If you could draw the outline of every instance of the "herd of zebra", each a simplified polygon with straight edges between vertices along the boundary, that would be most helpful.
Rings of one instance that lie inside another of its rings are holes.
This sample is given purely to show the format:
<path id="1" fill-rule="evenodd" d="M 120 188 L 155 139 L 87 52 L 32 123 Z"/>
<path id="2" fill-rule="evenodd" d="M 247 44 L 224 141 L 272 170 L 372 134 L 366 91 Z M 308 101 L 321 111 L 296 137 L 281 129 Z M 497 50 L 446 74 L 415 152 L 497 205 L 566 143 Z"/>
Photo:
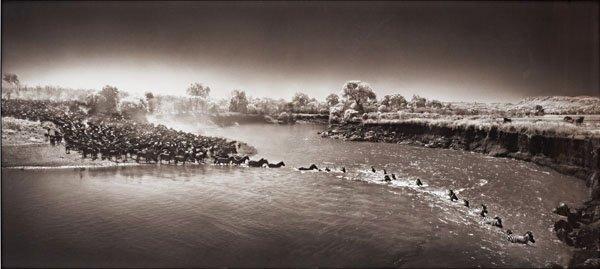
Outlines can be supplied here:
<path id="1" fill-rule="evenodd" d="M 70 154 L 72 150 L 80 152 L 83 158 L 98 159 L 120 161 L 127 161 L 130 157 L 137 162 L 156 163 L 205 163 L 208 158 L 213 159 L 213 163 L 224 165 L 235 164 L 239 165 L 246 164 L 251 167 L 262 167 L 277 168 L 285 166 L 285 162 L 271 163 L 265 159 L 255 161 L 246 156 L 237 156 L 239 145 L 237 141 L 229 141 L 223 138 L 202 136 L 180 131 L 161 125 L 142 123 L 115 116 L 91 118 L 82 111 L 72 108 L 78 104 L 74 101 L 24 100 L 8 100 L 2 99 L 2 115 L 7 116 L 41 122 L 52 122 L 58 129 L 51 128 L 46 125 L 46 137 L 53 145 L 60 144 L 64 141 L 66 153 Z"/>
<path id="2" fill-rule="evenodd" d="M 230 141 L 223 138 L 202 136 L 172 129 L 164 126 L 137 122 L 118 115 L 99 117 L 89 117 L 84 111 L 73 108 L 74 102 L 66 101 L 57 102 L 46 100 L 6 100 L 2 99 L 2 115 L 23 119 L 42 122 L 52 122 L 58 130 L 47 128 L 47 136 L 53 144 L 60 144 L 64 141 L 66 152 L 69 153 L 73 150 L 80 152 L 83 158 L 99 159 L 99 158 L 117 161 L 126 161 L 131 157 L 137 162 L 166 162 L 170 163 L 203 162 L 205 158 L 217 158 L 237 154 L 239 143 L 235 141 Z"/>

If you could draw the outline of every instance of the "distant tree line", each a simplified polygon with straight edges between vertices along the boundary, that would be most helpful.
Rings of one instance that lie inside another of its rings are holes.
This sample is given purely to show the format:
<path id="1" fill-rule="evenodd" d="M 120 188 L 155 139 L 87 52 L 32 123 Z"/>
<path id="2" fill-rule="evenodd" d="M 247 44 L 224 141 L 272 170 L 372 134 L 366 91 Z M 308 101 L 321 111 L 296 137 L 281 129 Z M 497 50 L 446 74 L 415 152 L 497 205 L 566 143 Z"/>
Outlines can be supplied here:
<path id="1" fill-rule="evenodd" d="M 77 89 L 77 90 L 51 86 L 39 87 L 29 87 L 22 85 L 18 76 L 12 73 L 5 73 L 2 77 L 2 98 L 79 100 L 90 115 L 100 115 L 123 114 L 132 117 L 140 118 L 147 114 L 210 114 L 227 112 L 266 115 L 277 117 L 286 117 L 293 113 L 306 114 L 328 114 L 331 122 L 339 122 L 367 117 L 369 113 L 389 114 L 399 112 L 440 114 L 445 115 L 473 115 L 486 114 L 536 116 L 543 116 L 547 112 L 541 104 L 534 107 L 495 107 L 489 104 L 467 103 L 463 106 L 459 103 L 445 103 L 415 95 L 408 99 L 398 93 L 381 96 L 380 100 L 369 83 L 357 80 L 348 81 L 335 93 L 328 94 L 322 102 L 302 91 L 295 93 L 290 100 L 252 97 L 241 89 L 233 90 L 229 98 L 221 99 L 210 98 L 211 88 L 207 85 L 199 82 L 191 83 L 186 90 L 187 96 L 163 95 L 148 91 L 140 98 L 135 98 L 113 86 L 107 85 L 99 91 Z M 563 112 L 558 108 L 552 108 L 554 113 L 587 114 L 600 114 L 600 109 L 595 100 L 586 100 L 590 104 L 579 110 L 572 108 Z"/>

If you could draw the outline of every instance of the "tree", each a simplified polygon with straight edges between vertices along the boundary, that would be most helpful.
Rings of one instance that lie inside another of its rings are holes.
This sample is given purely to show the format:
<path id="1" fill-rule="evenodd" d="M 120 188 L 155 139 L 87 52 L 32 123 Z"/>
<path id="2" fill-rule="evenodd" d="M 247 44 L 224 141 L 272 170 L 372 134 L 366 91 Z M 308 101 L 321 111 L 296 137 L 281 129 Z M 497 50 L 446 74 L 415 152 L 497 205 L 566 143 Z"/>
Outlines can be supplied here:
<path id="1" fill-rule="evenodd" d="M 88 114 L 91 115 L 97 114 L 98 112 L 100 102 L 102 102 L 104 101 L 104 97 L 98 94 L 90 94 L 86 97 L 85 102 L 85 104 L 88 108 Z"/>
<path id="2" fill-rule="evenodd" d="M 152 92 L 146 92 L 145 95 L 146 100 L 149 100 L 154 98 L 154 96 Z"/>
<path id="3" fill-rule="evenodd" d="M 391 95 L 385 95 L 381 103 L 382 105 L 386 106 L 387 109 L 391 111 L 397 111 L 401 109 L 406 108 L 407 104 L 406 100 L 402 95 L 398 94 L 395 94 Z"/>
<path id="4" fill-rule="evenodd" d="M 426 99 L 417 95 L 413 95 L 413 96 L 410 103 L 413 108 L 418 108 L 427 106 L 426 105 Z"/>
<path id="5" fill-rule="evenodd" d="M 542 116 L 545 115 L 545 111 L 543 107 L 540 105 L 536 105 L 534 109 L 535 109 L 534 115 L 538 116 Z"/>
<path id="6" fill-rule="evenodd" d="M 305 113 L 316 114 L 319 112 L 320 105 L 318 101 L 316 99 L 312 98 L 306 105 L 303 112 Z"/>
<path id="7" fill-rule="evenodd" d="M 333 94 L 329 94 L 326 98 L 326 103 L 328 107 L 331 107 L 337 105 L 339 102 L 339 96 L 337 94 L 331 93 Z"/>
<path id="8" fill-rule="evenodd" d="M 12 73 L 7 73 L 3 74 L 3 80 L 8 83 L 13 85 L 17 86 L 21 83 L 20 82 L 17 75 Z"/>
<path id="9" fill-rule="evenodd" d="M 186 93 L 192 97 L 192 102 L 195 110 L 201 105 L 203 106 L 206 104 L 211 90 L 210 87 L 206 86 L 201 83 L 193 83 L 187 88 Z"/>
<path id="10" fill-rule="evenodd" d="M 235 90 L 232 92 L 232 96 L 229 103 L 229 111 L 234 112 L 247 113 L 248 101 L 247 97 L 245 92 L 241 90 Z"/>
<path id="11" fill-rule="evenodd" d="M 157 101 L 152 92 L 146 92 L 145 95 L 146 101 L 148 105 L 148 110 L 150 113 L 154 113 L 156 111 Z"/>
<path id="12" fill-rule="evenodd" d="M 4 73 L 2 79 L 10 85 L 16 87 L 16 89 L 11 87 L 7 87 L 5 88 L 3 84 L 3 91 L 5 91 L 8 99 L 10 99 L 11 96 L 13 92 L 17 92 L 15 93 L 19 94 L 19 90 L 20 83 L 17 75 L 12 73 Z"/>
<path id="13" fill-rule="evenodd" d="M 211 90 L 210 87 L 204 85 L 200 83 L 194 83 L 190 85 L 186 91 L 187 94 L 194 97 L 197 97 L 205 99 L 209 96 Z"/>
<path id="14" fill-rule="evenodd" d="M 439 109 L 443 108 L 443 104 L 440 101 L 436 100 L 430 100 L 429 102 L 428 100 L 426 105 L 429 107 Z"/>
<path id="15" fill-rule="evenodd" d="M 117 106 L 119 102 L 119 90 L 115 87 L 107 85 L 100 91 L 99 95 L 103 97 L 98 104 L 99 106 L 99 111 L 100 113 L 111 114 L 116 112 L 117 110 Z"/>
<path id="16" fill-rule="evenodd" d="M 293 108 L 295 111 L 299 111 L 304 109 L 304 108 L 310 101 L 310 99 L 308 95 L 304 93 L 298 92 L 297 92 L 292 99 Z"/>
<path id="17" fill-rule="evenodd" d="M 349 81 L 342 87 L 342 97 L 343 97 L 355 103 L 356 110 L 360 112 L 364 111 L 364 104 L 370 100 L 376 100 L 376 95 L 371 88 L 369 84 L 361 81 Z"/>

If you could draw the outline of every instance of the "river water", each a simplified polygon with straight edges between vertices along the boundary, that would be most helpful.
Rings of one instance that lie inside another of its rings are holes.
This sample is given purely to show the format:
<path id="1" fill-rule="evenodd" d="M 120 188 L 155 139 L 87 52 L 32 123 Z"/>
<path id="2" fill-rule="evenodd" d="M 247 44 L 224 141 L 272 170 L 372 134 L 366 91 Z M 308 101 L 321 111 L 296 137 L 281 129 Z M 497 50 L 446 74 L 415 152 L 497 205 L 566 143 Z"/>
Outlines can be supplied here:
<path id="1" fill-rule="evenodd" d="M 550 210 L 560 202 L 578 203 L 584 195 L 584 182 L 533 164 L 514 160 L 493 158 L 474 153 L 391 144 L 347 142 L 318 137 L 323 126 L 300 124 L 291 126 L 265 125 L 246 125 L 221 128 L 203 126 L 202 133 L 238 139 L 256 147 L 259 154 L 254 158 L 265 157 L 272 162 L 283 160 L 287 166 L 278 169 L 197 165 L 150 165 L 94 169 L 2 170 L 2 256 L 5 266 L 27 266 L 61 267 L 70 266 L 118 267 L 169 266 L 202 267 L 310 267 L 315 266 L 338 267 L 497 267 L 543 266 L 548 262 L 565 262 L 569 250 L 550 232 L 556 216 Z M 502 216 L 505 228 L 520 233 L 532 230 L 537 243 L 527 246 L 506 243 L 501 229 L 482 224 L 476 210 L 448 201 L 444 192 L 452 187 L 459 197 L 469 199 L 472 207 L 485 202 L 491 215 Z M 344 166 L 349 172 L 299 172 L 294 167 L 311 165 L 336 169 Z M 399 178 L 388 185 L 382 181 L 384 168 Z M 198 132 L 197 126 L 171 124 L 176 127 Z M 426 185 L 420 188 L 413 183 L 419 177 Z M 370 171 L 371 165 L 377 169 L 376 174 Z"/>

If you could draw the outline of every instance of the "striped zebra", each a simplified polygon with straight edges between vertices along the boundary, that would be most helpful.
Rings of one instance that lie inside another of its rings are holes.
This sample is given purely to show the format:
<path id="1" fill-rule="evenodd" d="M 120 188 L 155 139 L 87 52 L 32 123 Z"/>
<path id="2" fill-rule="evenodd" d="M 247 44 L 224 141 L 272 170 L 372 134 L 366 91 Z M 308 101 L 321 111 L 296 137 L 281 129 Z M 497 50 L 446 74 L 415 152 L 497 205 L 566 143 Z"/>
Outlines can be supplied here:
<path id="1" fill-rule="evenodd" d="M 484 221 L 483 222 L 484 224 L 488 224 L 493 226 L 501 228 L 503 227 L 502 223 L 502 219 L 500 217 L 496 216 L 494 218 L 486 217 L 484 217 Z"/>
<path id="2" fill-rule="evenodd" d="M 506 231 L 507 236 L 506 236 L 508 241 L 512 243 L 528 244 L 528 242 L 536 243 L 533 235 L 531 231 L 527 231 L 524 235 L 518 235 L 514 234 L 510 229 Z"/>

